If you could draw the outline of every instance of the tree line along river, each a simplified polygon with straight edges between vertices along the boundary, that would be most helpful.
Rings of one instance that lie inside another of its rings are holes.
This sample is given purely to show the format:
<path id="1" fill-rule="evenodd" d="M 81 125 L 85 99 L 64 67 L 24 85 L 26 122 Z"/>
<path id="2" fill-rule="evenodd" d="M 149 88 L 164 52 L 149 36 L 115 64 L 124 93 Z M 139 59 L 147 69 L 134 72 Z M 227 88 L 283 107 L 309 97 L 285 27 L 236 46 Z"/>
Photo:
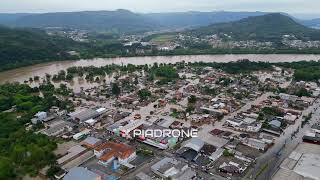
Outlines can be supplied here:
<path id="1" fill-rule="evenodd" d="M 40 64 L 24 67 L 2 72 L 0 72 L 0 84 L 7 82 L 22 82 L 29 79 L 29 77 L 40 76 L 40 77 L 45 76 L 46 73 L 51 74 L 56 74 L 61 70 L 65 70 L 70 67 L 75 66 L 94 66 L 98 67 L 107 65 L 108 64 L 133 64 L 138 65 L 158 63 L 174 63 L 183 61 L 188 62 L 225 62 L 236 61 L 242 59 L 248 59 L 251 61 L 279 62 L 290 62 L 306 60 L 306 61 L 315 60 L 320 60 L 320 55 L 304 54 L 229 54 L 227 55 L 198 55 L 176 56 L 159 56 L 137 57 L 129 57 L 107 58 L 100 58 L 84 60 L 70 61 L 58 61 Z"/>

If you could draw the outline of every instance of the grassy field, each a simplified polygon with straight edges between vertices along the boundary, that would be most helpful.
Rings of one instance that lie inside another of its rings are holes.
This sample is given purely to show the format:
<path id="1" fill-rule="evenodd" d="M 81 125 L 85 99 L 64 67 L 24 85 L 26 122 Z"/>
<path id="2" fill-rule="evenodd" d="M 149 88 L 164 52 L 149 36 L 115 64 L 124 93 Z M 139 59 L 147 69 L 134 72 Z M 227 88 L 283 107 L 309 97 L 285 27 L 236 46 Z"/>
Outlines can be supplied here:
<path id="1" fill-rule="evenodd" d="M 174 40 L 175 36 L 176 35 L 170 35 L 165 34 L 161 35 L 158 35 L 154 36 L 151 40 L 151 42 L 159 44 L 163 44 L 171 41 Z"/>

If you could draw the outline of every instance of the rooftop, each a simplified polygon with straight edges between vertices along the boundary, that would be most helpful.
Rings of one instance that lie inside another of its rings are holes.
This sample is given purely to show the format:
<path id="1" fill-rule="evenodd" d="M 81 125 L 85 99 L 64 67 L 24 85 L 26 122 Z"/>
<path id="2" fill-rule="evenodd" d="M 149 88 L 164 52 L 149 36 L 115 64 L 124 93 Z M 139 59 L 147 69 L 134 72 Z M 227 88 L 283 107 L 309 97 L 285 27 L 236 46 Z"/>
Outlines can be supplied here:
<path id="1" fill-rule="evenodd" d="M 97 138 L 89 136 L 90 137 L 87 137 L 84 141 L 83 139 L 82 144 L 92 147 L 94 147 L 98 145 L 100 142 L 101 144 L 101 140 Z"/>
<path id="2" fill-rule="evenodd" d="M 68 150 L 68 154 L 66 154 L 66 155 L 62 157 L 57 160 L 58 164 L 62 164 L 71 159 L 80 154 L 86 150 L 87 149 L 79 145 L 77 145 L 72 147 Z"/>
<path id="3" fill-rule="evenodd" d="M 320 180 L 320 154 L 303 154 L 299 160 L 297 164 L 294 169 L 294 173 L 295 172 L 305 177 L 317 180 Z"/>
<path id="4" fill-rule="evenodd" d="M 207 155 L 209 156 L 218 149 L 217 148 L 217 147 L 214 146 L 209 144 L 206 144 L 202 147 L 201 152 L 202 152 Z"/>
<path id="5" fill-rule="evenodd" d="M 96 111 L 92 109 L 85 109 L 87 110 L 83 110 L 78 112 L 70 113 L 69 115 L 74 119 L 80 121 L 78 122 L 82 122 L 92 118 L 95 118 L 99 116 L 99 113 Z"/>
<path id="6" fill-rule="evenodd" d="M 281 126 L 281 122 L 278 120 L 273 120 L 269 122 L 270 125 L 274 127 L 280 128 Z"/>
<path id="7" fill-rule="evenodd" d="M 101 178 L 101 176 L 85 168 L 81 167 L 74 167 L 64 176 L 63 180 L 96 180 L 100 178 Z"/>
<path id="8" fill-rule="evenodd" d="M 113 157 L 117 157 L 122 159 L 126 159 L 127 158 L 132 154 L 133 154 L 135 150 L 129 146 L 124 144 L 112 142 L 108 142 L 104 143 L 95 148 L 96 152 L 97 151 L 107 150 L 105 154 L 100 157 L 100 160 L 105 161 L 106 161 Z"/>
<path id="9" fill-rule="evenodd" d="M 195 160 L 193 159 L 199 154 L 197 152 L 192 149 L 186 149 L 185 151 L 180 154 L 180 158 L 181 157 L 189 161 Z"/>
<path id="10" fill-rule="evenodd" d="M 64 129 L 66 127 L 71 126 L 71 123 L 66 122 L 64 121 L 60 121 L 62 122 L 57 124 L 53 126 L 52 126 L 48 129 L 45 130 L 44 133 L 49 136 L 56 135 L 56 133 L 58 133 Z"/>
<path id="11" fill-rule="evenodd" d="M 155 164 L 151 166 L 152 171 L 155 172 L 160 173 L 163 177 L 167 177 L 171 176 L 174 179 L 184 180 L 185 179 L 191 179 L 195 174 L 195 172 L 190 169 L 186 163 L 182 162 L 172 158 L 166 157 L 165 158 L 161 160 Z"/>
<path id="12" fill-rule="evenodd" d="M 294 151 L 281 163 L 279 171 L 274 176 L 273 180 L 281 180 L 285 179 L 296 180 L 319 180 L 320 178 L 320 170 L 319 172 L 320 166 L 320 146 L 318 145 L 307 143 L 300 143 Z"/>
<path id="13" fill-rule="evenodd" d="M 136 179 L 143 180 L 152 180 L 152 178 L 143 172 L 139 172 L 136 176 Z"/>
<path id="14" fill-rule="evenodd" d="M 184 146 L 190 148 L 198 152 L 200 151 L 200 150 L 204 145 L 204 141 L 203 141 L 199 138 L 193 138 Z"/>
<path id="15" fill-rule="evenodd" d="M 317 124 L 313 124 L 311 128 L 313 129 L 320 130 L 320 123 L 315 123 Z"/>

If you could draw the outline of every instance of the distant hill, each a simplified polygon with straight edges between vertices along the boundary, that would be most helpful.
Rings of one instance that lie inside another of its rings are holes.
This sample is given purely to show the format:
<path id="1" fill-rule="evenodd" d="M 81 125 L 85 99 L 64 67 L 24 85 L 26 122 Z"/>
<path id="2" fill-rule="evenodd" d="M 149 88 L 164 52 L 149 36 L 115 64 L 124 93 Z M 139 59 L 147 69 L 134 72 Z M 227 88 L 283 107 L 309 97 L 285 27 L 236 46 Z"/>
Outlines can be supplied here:
<path id="1" fill-rule="evenodd" d="M 301 21 L 302 24 L 306 26 L 315 28 L 320 29 L 320 18 L 316 18 L 318 19 L 314 19 Z"/>
<path id="2" fill-rule="evenodd" d="M 257 16 L 267 14 L 264 12 L 228 12 L 224 11 L 210 12 L 201 12 L 192 11 L 188 12 L 184 12 L 162 13 L 155 13 L 145 14 L 145 16 L 151 19 L 152 19 L 160 25 L 166 27 L 174 27 L 178 28 L 185 27 L 196 27 L 205 26 L 216 23 L 235 21 L 238 20 L 252 16 Z"/>
<path id="3" fill-rule="evenodd" d="M 187 33 L 189 33 L 200 36 L 202 35 L 219 34 L 226 34 L 231 35 L 233 39 L 240 40 L 257 40 L 272 41 L 276 41 L 280 40 L 283 35 L 289 34 L 294 35 L 299 38 L 307 40 L 309 39 L 314 40 L 320 40 L 320 31 L 312 29 L 300 24 L 291 18 L 285 15 L 278 13 L 272 13 L 260 16 L 250 17 L 237 21 L 226 23 L 220 23 L 207 26 L 192 30 Z"/>
<path id="4" fill-rule="evenodd" d="M 118 33 L 129 33 L 164 30 L 171 29 L 194 28 L 211 25 L 209 24 L 223 23 L 235 21 L 250 17 L 264 15 L 269 13 L 263 12 L 232 12 L 224 11 L 202 12 L 193 11 L 187 12 L 159 13 L 134 13 L 127 10 L 120 9 L 115 11 L 91 11 L 69 12 L 45 13 L 39 13 L 35 14 L 25 13 L 10 14 L 0 13 L 0 24 L 13 27 L 30 27 L 34 28 L 55 27 L 59 27 L 83 29 L 94 31 L 106 31 Z M 294 19 L 309 27 L 320 27 L 320 19 L 308 20 L 302 20 Z"/>
<path id="5" fill-rule="evenodd" d="M 13 14 L 9 13 L 0 13 L 0 24 L 7 24 L 15 21 L 18 20 L 18 19 L 28 15 L 32 15 L 28 13 L 17 13 Z"/>
<path id="6" fill-rule="evenodd" d="M 54 60 L 70 58 L 70 56 L 65 52 L 74 48 L 80 47 L 80 45 L 72 40 L 61 37 L 51 36 L 40 30 L 35 29 L 31 29 L 9 28 L 0 26 L 0 64 L 1 62 L 0 70 L 3 70 L 21 66 L 24 65 L 29 65 L 35 63 L 44 62 L 50 60 Z"/>
<path id="7" fill-rule="evenodd" d="M 57 27 L 74 28 L 81 29 L 98 31 L 123 32 L 132 32 L 147 31 L 152 30 L 157 27 L 157 24 L 147 17 L 125 10 L 119 10 L 115 11 L 94 11 L 72 12 L 47 13 L 43 14 L 33 14 L 24 16 L 3 24 L 15 27 L 31 27 L 36 28 L 53 27 Z"/>
<path id="8" fill-rule="evenodd" d="M 188 12 L 166 13 L 136 13 L 126 10 L 118 10 L 114 11 L 94 11 L 72 12 L 45 13 L 41 14 L 0 14 L 0 24 L 13 27 L 30 27 L 34 28 L 55 27 L 61 27 L 83 29 L 95 31 L 105 31 L 125 33 L 152 31 L 156 31 L 165 29 L 186 28 L 193 28 L 217 23 L 234 21 L 253 16 L 257 16 L 267 14 L 264 12 L 228 12 L 224 11 L 210 12 L 194 12 L 196 11 Z"/>

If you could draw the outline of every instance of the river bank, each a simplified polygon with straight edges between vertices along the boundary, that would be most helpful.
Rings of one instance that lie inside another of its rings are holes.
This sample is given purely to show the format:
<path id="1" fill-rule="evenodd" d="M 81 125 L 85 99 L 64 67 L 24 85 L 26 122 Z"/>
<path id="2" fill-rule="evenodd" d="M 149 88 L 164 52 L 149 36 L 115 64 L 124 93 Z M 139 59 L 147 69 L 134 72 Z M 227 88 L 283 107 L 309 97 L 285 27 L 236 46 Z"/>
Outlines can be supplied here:
<path id="1" fill-rule="evenodd" d="M 280 62 L 292 62 L 305 60 L 307 61 L 316 60 L 320 60 L 320 55 L 306 54 L 226 54 L 224 55 L 190 55 L 168 56 L 155 56 L 133 57 L 100 58 L 65 61 L 57 61 L 45 63 L 38 64 L 30 66 L 23 67 L 11 70 L 0 72 L 0 83 L 11 82 L 23 82 L 27 78 L 37 76 L 44 76 L 46 73 L 53 74 L 73 66 L 94 66 L 98 67 L 103 66 L 110 64 L 133 64 L 138 65 L 160 63 L 174 63 L 183 61 L 188 62 L 225 62 L 236 61 L 242 59 L 248 59 L 251 61 L 256 61 L 273 62 L 271 63 Z"/>

